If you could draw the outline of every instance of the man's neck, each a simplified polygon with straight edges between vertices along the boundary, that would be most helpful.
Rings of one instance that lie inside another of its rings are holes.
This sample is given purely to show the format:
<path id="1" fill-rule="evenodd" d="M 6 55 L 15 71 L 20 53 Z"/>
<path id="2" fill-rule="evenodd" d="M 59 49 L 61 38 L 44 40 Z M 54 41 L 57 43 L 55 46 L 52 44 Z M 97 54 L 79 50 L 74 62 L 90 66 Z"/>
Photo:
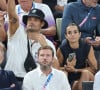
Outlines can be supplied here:
<path id="1" fill-rule="evenodd" d="M 41 69 L 41 70 L 47 77 L 52 71 L 51 67 L 50 69 L 44 70 Z"/>
<path id="2" fill-rule="evenodd" d="M 78 42 L 76 43 L 69 43 L 71 48 L 75 49 L 79 48 L 79 43 Z"/>

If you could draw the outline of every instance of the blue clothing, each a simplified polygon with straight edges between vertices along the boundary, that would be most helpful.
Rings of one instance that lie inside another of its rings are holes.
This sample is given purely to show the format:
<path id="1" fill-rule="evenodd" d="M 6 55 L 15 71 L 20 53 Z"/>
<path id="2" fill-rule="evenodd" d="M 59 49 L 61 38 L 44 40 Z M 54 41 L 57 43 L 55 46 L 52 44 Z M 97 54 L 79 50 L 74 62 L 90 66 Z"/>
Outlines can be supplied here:
<path id="1" fill-rule="evenodd" d="M 77 59 L 75 67 L 77 69 L 81 69 L 86 67 L 86 64 L 88 66 L 86 63 L 87 58 L 90 51 L 90 47 L 92 47 L 86 43 L 81 41 L 80 39 L 79 44 L 79 48 L 75 49 L 71 48 L 69 44 L 66 39 L 64 41 L 63 39 L 61 46 L 60 44 L 60 49 L 64 59 L 63 62 L 62 67 L 66 64 L 66 60 L 67 60 L 69 54 L 74 52 L 75 54 L 76 52 L 76 61 Z M 80 72 L 74 73 L 76 72 L 70 72 L 72 73 L 68 73 L 68 79 L 71 85 L 72 85 L 74 81 L 79 79 L 81 75 L 81 73 Z"/>
<path id="2" fill-rule="evenodd" d="M 65 35 L 65 30 L 69 23 L 77 23 L 75 24 L 79 25 L 85 17 L 86 15 L 87 17 L 88 12 L 91 10 L 91 12 L 87 20 L 83 25 L 81 28 L 80 26 L 80 28 L 82 35 L 81 37 L 83 38 L 88 37 L 93 37 L 94 33 L 94 31 L 95 29 L 97 33 L 95 34 L 100 35 L 100 5 L 97 4 L 97 6 L 93 8 L 93 7 L 87 7 L 83 4 L 82 0 L 78 0 L 77 2 L 73 2 L 68 4 L 65 6 L 63 16 L 61 28 L 61 35 L 62 41 L 65 37 L 64 33 Z M 90 9 L 92 8 L 92 10 Z"/>
<path id="3" fill-rule="evenodd" d="M 12 71 L 10 71 L 0 70 L 0 90 L 19 90 L 19 87 L 15 76 Z M 15 86 L 16 87 L 12 88 L 9 86 L 13 84 L 15 84 Z"/>

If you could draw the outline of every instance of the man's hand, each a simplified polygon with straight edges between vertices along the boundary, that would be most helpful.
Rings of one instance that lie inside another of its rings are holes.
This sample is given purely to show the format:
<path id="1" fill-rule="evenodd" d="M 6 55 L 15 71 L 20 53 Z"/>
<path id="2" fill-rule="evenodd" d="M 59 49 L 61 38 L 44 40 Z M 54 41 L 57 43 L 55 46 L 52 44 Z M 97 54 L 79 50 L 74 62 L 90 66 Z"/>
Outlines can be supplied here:
<path id="1" fill-rule="evenodd" d="M 40 43 L 42 47 L 43 46 L 47 45 L 47 43 L 44 36 L 42 34 L 34 32 L 28 32 L 28 38 L 32 40 L 34 40 Z"/>
<path id="2" fill-rule="evenodd" d="M 85 42 L 95 47 L 99 46 L 100 44 L 100 37 L 96 37 L 93 41 L 91 37 L 87 37 L 85 40 Z"/>
<path id="3" fill-rule="evenodd" d="M 14 88 L 15 86 L 14 82 L 13 84 L 10 85 L 10 88 Z"/>

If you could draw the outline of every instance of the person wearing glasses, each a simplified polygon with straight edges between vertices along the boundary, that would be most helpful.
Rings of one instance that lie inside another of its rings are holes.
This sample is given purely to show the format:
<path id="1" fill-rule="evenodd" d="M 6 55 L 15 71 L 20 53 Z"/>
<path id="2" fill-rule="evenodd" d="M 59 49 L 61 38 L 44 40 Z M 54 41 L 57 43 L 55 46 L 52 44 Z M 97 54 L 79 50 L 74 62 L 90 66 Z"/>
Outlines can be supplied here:
<path id="1" fill-rule="evenodd" d="M 82 90 L 82 81 L 93 81 L 94 79 L 94 75 L 97 69 L 97 63 L 94 55 L 94 51 L 92 46 L 86 43 L 80 39 L 81 35 L 81 33 L 78 25 L 74 23 L 70 23 L 66 28 L 65 37 L 67 38 L 63 40 L 62 43 L 59 47 L 57 51 L 57 55 L 60 65 L 60 69 L 64 71 L 68 76 L 69 81 L 72 87 L 72 90 Z"/>

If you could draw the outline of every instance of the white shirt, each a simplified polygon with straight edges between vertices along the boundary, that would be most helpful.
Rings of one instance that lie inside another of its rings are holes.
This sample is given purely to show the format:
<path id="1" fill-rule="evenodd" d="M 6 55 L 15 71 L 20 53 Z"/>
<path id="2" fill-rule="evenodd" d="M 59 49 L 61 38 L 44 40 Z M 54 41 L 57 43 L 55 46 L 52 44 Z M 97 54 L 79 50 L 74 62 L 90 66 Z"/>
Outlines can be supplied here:
<path id="1" fill-rule="evenodd" d="M 27 35 L 25 31 L 23 26 L 21 24 L 15 33 L 11 38 L 8 33 L 8 42 L 7 47 L 8 45 L 7 54 L 7 62 L 5 68 L 6 70 L 10 70 L 14 72 L 14 74 L 18 77 L 24 77 L 26 73 L 24 66 L 24 62 L 26 58 L 28 49 L 27 48 Z M 38 42 L 34 44 L 31 49 L 32 53 L 34 59 L 36 59 L 36 54 L 38 50 L 41 46 L 39 42 Z M 55 58 L 57 58 L 56 55 L 56 50 L 52 42 L 45 38 L 48 45 L 49 45 L 53 48 L 55 56 Z"/>
<path id="2" fill-rule="evenodd" d="M 49 74 L 47 77 L 43 72 L 42 73 L 39 67 L 38 68 L 30 72 L 25 75 L 22 87 L 22 90 L 44 90 L 42 89 L 44 84 L 48 78 Z M 52 72 L 51 73 L 53 74 L 51 78 L 50 79 L 50 80 L 47 85 L 45 90 L 71 90 L 67 77 L 64 72 L 61 71 L 56 69 L 52 68 Z"/>
<path id="3" fill-rule="evenodd" d="M 55 26 L 55 22 L 52 12 L 49 7 L 48 5 L 41 3 L 37 3 L 33 2 L 32 10 L 34 8 L 35 8 L 39 9 L 43 11 L 45 15 L 45 19 L 48 23 L 48 26 Z M 30 12 L 25 12 L 21 7 L 19 3 L 17 6 L 16 4 L 16 13 L 18 14 L 20 23 L 21 24 L 23 25 L 22 19 L 23 15 L 26 15 Z"/>
<path id="4" fill-rule="evenodd" d="M 94 83 L 93 88 L 93 90 L 100 90 L 100 71 L 98 71 L 95 75 Z"/>
<path id="5" fill-rule="evenodd" d="M 62 6 L 66 5 L 67 4 L 67 0 L 57 0 L 57 5 Z"/>

